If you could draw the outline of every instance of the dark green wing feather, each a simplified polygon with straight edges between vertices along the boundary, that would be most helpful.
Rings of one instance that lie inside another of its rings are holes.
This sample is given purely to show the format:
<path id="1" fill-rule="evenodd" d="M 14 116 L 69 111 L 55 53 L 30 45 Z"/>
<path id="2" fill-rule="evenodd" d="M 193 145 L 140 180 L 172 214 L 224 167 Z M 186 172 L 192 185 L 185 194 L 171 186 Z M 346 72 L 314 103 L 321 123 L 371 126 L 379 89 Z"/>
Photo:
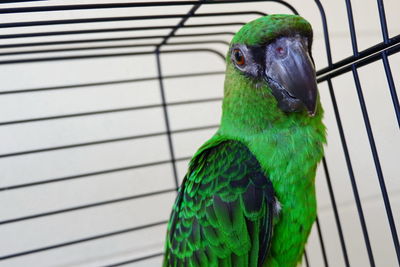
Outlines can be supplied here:
<path id="1" fill-rule="evenodd" d="M 218 140 L 203 146 L 191 161 L 189 169 L 180 189 L 169 221 L 164 262 L 164 267 L 172 267 L 191 266 L 195 267 L 222 266 L 254 267 L 261 266 L 268 252 L 272 234 L 273 207 L 275 199 L 271 182 L 264 174 L 257 160 L 245 145 L 240 142 L 231 140 Z"/>

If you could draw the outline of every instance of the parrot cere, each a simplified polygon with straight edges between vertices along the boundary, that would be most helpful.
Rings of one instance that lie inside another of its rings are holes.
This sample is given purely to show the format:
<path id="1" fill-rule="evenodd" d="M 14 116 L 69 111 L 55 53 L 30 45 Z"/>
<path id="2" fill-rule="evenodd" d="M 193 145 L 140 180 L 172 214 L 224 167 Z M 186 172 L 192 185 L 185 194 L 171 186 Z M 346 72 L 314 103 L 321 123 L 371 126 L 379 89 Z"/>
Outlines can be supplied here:
<path id="1" fill-rule="evenodd" d="M 243 26 L 232 38 L 226 60 L 227 65 L 224 88 L 223 110 L 220 127 L 214 136 L 197 151 L 191 160 L 174 205 L 168 226 L 163 267 L 207 267 L 212 266 L 263 267 L 295 267 L 300 263 L 311 227 L 316 218 L 315 176 L 317 164 L 322 159 L 325 140 L 325 127 L 322 122 L 323 111 L 318 96 L 315 69 L 311 53 L 312 35 L 311 25 L 302 17 L 294 15 L 269 15 L 255 20 Z"/>

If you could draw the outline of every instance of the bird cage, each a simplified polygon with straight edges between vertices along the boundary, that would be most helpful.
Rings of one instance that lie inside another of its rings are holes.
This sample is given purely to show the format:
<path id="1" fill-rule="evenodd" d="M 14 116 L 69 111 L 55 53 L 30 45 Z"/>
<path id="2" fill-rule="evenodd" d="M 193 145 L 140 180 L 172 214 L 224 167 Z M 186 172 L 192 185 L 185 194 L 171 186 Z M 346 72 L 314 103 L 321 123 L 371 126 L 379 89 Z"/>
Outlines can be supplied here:
<path id="1" fill-rule="evenodd" d="M 397 229 L 400 222 L 400 187 L 398 165 L 400 110 L 396 88 L 400 88 L 400 30 L 398 18 L 399 1 L 352 1 L 236 0 L 143 1 L 91 0 L 63 1 L 59 0 L 13 1 L 0 1 L 0 266 L 161 266 L 166 225 L 178 187 L 186 171 L 188 162 L 198 147 L 217 130 L 220 118 L 226 55 L 231 37 L 246 22 L 269 14 L 284 13 L 301 15 L 312 24 L 314 31 L 313 57 L 317 68 L 317 78 L 328 134 L 325 156 L 317 171 L 318 217 L 308 241 L 301 266 L 400 266 L 400 250 Z"/>

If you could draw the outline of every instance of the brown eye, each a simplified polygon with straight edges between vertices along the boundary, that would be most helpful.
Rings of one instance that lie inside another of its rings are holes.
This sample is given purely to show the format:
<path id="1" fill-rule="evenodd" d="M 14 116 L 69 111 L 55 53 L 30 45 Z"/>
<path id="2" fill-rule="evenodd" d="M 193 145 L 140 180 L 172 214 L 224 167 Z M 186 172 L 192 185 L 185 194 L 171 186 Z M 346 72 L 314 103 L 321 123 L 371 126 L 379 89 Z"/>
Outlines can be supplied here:
<path id="1" fill-rule="evenodd" d="M 245 63 L 245 59 L 243 54 L 241 50 L 239 49 L 234 49 L 233 52 L 234 59 L 237 65 L 239 66 L 243 66 Z"/>

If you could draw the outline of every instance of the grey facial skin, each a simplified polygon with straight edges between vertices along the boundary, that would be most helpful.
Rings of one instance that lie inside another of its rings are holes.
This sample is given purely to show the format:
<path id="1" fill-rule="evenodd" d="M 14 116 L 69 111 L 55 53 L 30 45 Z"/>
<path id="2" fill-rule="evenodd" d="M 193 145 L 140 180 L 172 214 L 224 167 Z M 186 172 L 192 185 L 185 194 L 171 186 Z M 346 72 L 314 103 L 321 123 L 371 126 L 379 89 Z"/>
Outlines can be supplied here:
<path id="1" fill-rule="evenodd" d="M 278 101 L 278 105 L 283 111 L 290 112 L 295 112 L 306 108 L 310 116 L 314 116 L 316 111 L 316 105 L 318 96 L 315 70 L 314 65 L 307 49 L 308 45 L 306 39 L 296 35 L 296 37 L 281 37 L 266 47 L 265 68 L 265 79 L 270 86 L 273 94 Z"/>
<path id="2" fill-rule="evenodd" d="M 316 105 L 318 96 L 315 70 L 314 65 L 308 50 L 308 42 L 307 38 L 298 35 L 291 37 L 280 37 L 273 42 L 265 46 L 255 47 L 248 47 L 245 45 L 236 45 L 231 50 L 240 49 L 247 63 L 241 66 L 235 64 L 238 69 L 247 75 L 257 79 L 263 79 L 270 87 L 275 98 L 277 99 L 279 108 L 285 112 L 298 112 L 307 109 L 309 116 L 314 116 L 316 111 Z M 235 63 L 234 57 L 232 52 L 232 61 Z"/>
<path id="3" fill-rule="evenodd" d="M 234 57 L 234 53 L 231 53 L 231 58 L 232 60 L 235 64 L 238 69 L 243 72 L 247 75 L 256 78 L 263 72 L 264 68 L 262 63 L 256 55 L 254 55 L 254 47 L 249 47 L 245 45 L 237 45 L 232 48 L 232 51 L 236 50 L 234 49 L 239 49 L 242 53 L 245 59 L 245 64 L 242 66 L 237 65 Z"/>

